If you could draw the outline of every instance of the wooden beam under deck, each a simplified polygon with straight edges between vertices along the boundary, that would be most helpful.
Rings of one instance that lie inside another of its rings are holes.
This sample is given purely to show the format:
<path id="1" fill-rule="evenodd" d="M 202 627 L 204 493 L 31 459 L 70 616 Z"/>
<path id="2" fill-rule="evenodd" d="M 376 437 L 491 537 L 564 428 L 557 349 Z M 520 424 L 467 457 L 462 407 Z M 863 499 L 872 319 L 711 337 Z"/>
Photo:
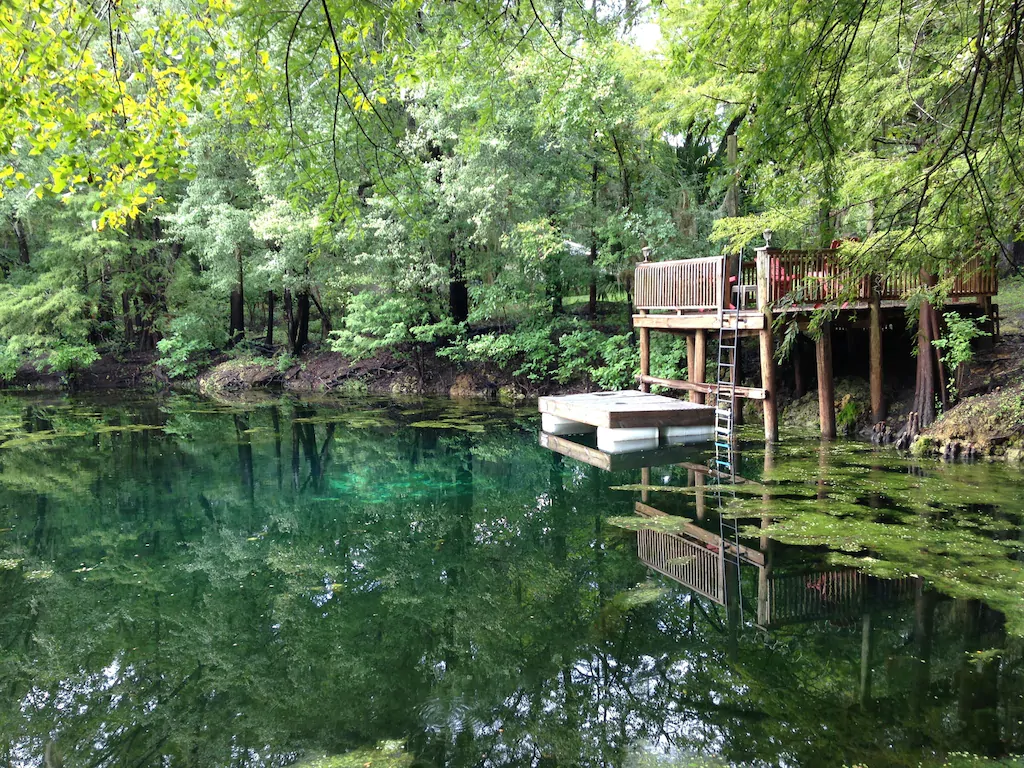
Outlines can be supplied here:
<path id="1" fill-rule="evenodd" d="M 662 386 L 670 389 L 694 392 L 706 395 L 712 395 L 716 393 L 717 386 L 715 383 L 695 382 L 663 378 L 642 374 L 637 376 L 637 380 L 642 384 Z M 735 386 L 736 397 L 757 400 L 765 400 L 768 396 L 767 391 L 763 389 L 741 386 Z"/>
<path id="2" fill-rule="evenodd" d="M 716 330 L 723 327 L 729 329 L 734 328 L 731 315 L 724 315 L 721 319 L 717 313 L 705 312 L 707 313 L 681 314 L 633 314 L 633 324 L 635 328 L 643 328 L 659 330 Z M 760 311 L 740 312 L 739 319 L 739 330 L 760 330 L 764 328 L 764 316 Z"/>

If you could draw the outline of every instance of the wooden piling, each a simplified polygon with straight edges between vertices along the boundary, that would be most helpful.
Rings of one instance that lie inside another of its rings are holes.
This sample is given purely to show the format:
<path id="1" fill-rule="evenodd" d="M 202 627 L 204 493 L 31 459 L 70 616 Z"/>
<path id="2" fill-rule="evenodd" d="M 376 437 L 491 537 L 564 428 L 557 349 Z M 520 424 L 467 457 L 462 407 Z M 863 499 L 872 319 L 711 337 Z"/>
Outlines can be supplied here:
<path id="1" fill-rule="evenodd" d="M 765 319 L 765 328 L 759 332 L 760 365 L 762 386 L 766 394 L 763 404 L 763 412 L 765 439 L 770 443 L 778 441 L 778 422 L 776 388 L 776 364 L 774 355 L 773 322 L 771 307 L 767 300 L 768 294 L 768 279 L 769 271 L 767 261 L 767 251 L 759 253 L 757 261 L 757 294 L 760 304 L 759 308 Z"/>
<path id="2" fill-rule="evenodd" d="M 639 333 L 640 371 L 642 376 L 646 376 L 650 374 L 650 329 L 645 327 L 640 327 Z M 650 392 L 650 384 L 642 380 L 640 386 L 641 392 Z"/>
<path id="3" fill-rule="evenodd" d="M 695 334 L 688 333 L 685 337 L 686 339 L 686 351 L 687 381 L 691 383 L 695 383 L 694 373 L 696 353 L 696 345 Z M 697 402 L 695 396 L 698 393 L 691 391 L 689 396 L 690 402 Z"/>
<path id="4" fill-rule="evenodd" d="M 759 332 L 761 376 L 762 388 L 766 391 L 766 396 L 763 402 L 763 412 L 765 439 L 769 442 L 778 442 L 778 421 L 776 391 L 776 367 L 774 355 L 774 345 L 772 332 L 770 327 Z"/>
<path id="5" fill-rule="evenodd" d="M 816 357 L 818 384 L 819 416 L 820 427 L 822 436 L 830 439 L 836 437 L 836 425 L 834 403 L 835 398 L 832 359 L 831 336 L 831 324 L 827 322 L 822 325 L 820 337 L 816 340 Z"/>
<path id="6" fill-rule="evenodd" d="M 699 328 L 693 335 L 693 363 L 689 371 L 690 381 L 696 383 L 706 383 L 707 330 Z M 706 401 L 706 395 L 701 392 L 691 392 L 691 401 L 703 405 Z"/>
<path id="7" fill-rule="evenodd" d="M 877 424 L 886 418 L 886 405 L 884 400 L 883 383 L 883 358 L 881 316 L 881 304 L 878 290 L 876 286 L 872 291 L 870 305 L 869 352 L 869 368 L 871 411 L 873 423 Z"/>

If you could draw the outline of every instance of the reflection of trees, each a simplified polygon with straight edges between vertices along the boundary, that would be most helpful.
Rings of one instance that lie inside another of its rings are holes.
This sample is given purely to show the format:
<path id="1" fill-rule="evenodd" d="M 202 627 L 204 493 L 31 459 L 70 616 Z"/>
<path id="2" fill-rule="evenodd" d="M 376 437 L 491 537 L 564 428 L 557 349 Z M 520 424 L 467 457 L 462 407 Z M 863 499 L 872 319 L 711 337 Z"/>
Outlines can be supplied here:
<path id="1" fill-rule="evenodd" d="M 718 753 L 736 762 L 833 762 L 890 764 L 909 755 L 912 731 L 910 697 L 913 649 L 905 644 L 912 613 L 877 618 L 871 629 L 876 671 L 866 706 L 858 704 L 862 627 L 803 625 L 779 630 L 769 642 L 749 631 L 739 633 L 736 659 L 726 657 L 727 614 L 712 603 L 658 583 L 635 590 L 647 577 L 630 534 L 601 526 L 604 515 L 630 513 L 630 497 L 605 491 L 617 478 L 553 456 L 507 425 L 492 420 L 485 431 L 407 428 L 391 406 L 330 409 L 279 405 L 245 411 L 184 400 L 145 414 L 162 432 L 97 432 L 115 421 L 134 424 L 134 410 L 105 410 L 75 428 L 89 435 L 6 450 L 0 475 L 0 529 L 0 558 L 23 559 L 16 569 L 0 569 L 0 734 L 0 761 L 17 744 L 39 757 L 49 742 L 67 765 L 152 765 L 164 754 L 171 765 L 270 765 L 306 749 L 334 753 L 388 738 L 405 739 L 425 765 L 619 765 L 636 742 Z M 950 722 L 932 729 L 925 749 L 954 743 L 992 703 L 1012 673 L 995 657 L 992 671 L 974 677 L 950 628 L 974 623 L 977 649 L 1004 645 L 989 616 L 943 601 L 934 606 L 930 681 L 957 679 L 956 692 L 922 701 L 921 716 Z M 45 476 L 63 465 L 80 468 L 75 484 L 43 489 L 7 481 L 8 467 Z M 1000 724 L 1005 744 L 1020 743 Z"/>

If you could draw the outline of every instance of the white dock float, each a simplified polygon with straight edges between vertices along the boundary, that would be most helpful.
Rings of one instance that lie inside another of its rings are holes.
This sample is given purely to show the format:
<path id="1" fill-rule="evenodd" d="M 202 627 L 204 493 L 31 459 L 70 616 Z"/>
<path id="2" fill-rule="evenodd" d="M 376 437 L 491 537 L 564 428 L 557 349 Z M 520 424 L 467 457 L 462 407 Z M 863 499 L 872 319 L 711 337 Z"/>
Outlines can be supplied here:
<path id="1" fill-rule="evenodd" d="M 714 429 L 714 407 L 632 390 L 615 392 L 602 392 L 539 398 L 538 408 L 542 415 L 542 430 L 553 435 L 580 434 L 597 430 L 597 449 L 609 453 L 616 453 L 656 448 L 660 445 L 675 445 L 712 440 Z"/>

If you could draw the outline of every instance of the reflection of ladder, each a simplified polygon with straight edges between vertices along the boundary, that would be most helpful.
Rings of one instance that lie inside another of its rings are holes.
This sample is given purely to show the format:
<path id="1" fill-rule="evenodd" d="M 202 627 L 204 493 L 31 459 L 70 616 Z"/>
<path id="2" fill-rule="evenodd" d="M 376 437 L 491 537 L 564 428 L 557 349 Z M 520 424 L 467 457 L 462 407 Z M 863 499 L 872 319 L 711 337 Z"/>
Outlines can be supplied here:
<path id="1" fill-rule="evenodd" d="M 738 595 L 740 556 L 739 530 L 737 519 L 725 516 L 722 495 L 722 480 L 726 479 L 730 484 L 735 482 L 736 471 L 734 447 L 735 443 L 735 426 L 734 409 L 736 401 L 737 367 L 739 352 L 739 318 L 744 294 L 742 260 L 741 251 L 735 273 L 735 300 L 727 284 L 719 334 L 715 404 L 715 457 L 714 464 L 715 492 L 718 505 L 723 549 L 727 550 L 729 556 L 722 558 L 735 568 L 736 597 L 742 621 L 742 608 Z M 726 327 L 731 320 L 731 328 Z"/>

